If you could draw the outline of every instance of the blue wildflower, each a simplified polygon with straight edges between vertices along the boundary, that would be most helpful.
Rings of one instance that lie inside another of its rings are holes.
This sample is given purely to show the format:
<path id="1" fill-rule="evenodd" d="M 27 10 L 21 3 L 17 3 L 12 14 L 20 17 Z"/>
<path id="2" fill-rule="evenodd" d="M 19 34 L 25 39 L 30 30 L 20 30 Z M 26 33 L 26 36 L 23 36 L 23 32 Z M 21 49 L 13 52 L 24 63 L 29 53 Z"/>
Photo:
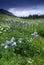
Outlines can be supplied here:
<path id="1" fill-rule="evenodd" d="M 19 38 L 18 42 L 21 43 L 23 39 L 21 38 Z"/>
<path id="2" fill-rule="evenodd" d="M 5 44 L 3 43 L 1 45 L 3 48 Z"/>
<path id="3" fill-rule="evenodd" d="M 13 38 L 12 36 L 12 40 L 15 40 L 14 36 Z"/>
<path id="4" fill-rule="evenodd" d="M 10 42 L 13 43 L 14 42 L 11 38 Z"/>
<path id="5" fill-rule="evenodd" d="M 6 40 L 6 45 L 9 45 L 10 43 L 10 41 L 8 40 Z"/>
<path id="6" fill-rule="evenodd" d="M 34 32 L 33 34 L 30 35 L 37 36 L 38 36 L 38 32 Z"/>
<path id="7" fill-rule="evenodd" d="M 8 49 L 8 45 L 7 45 L 3 48 Z"/>
<path id="8" fill-rule="evenodd" d="M 16 42 L 13 42 L 12 46 L 16 46 Z"/>
<path id="9" fill-rule="evenodd" d="M 13 43 L 15 39 L 13 36 L 10 41 L 12 42 L 10 43 Z"/>

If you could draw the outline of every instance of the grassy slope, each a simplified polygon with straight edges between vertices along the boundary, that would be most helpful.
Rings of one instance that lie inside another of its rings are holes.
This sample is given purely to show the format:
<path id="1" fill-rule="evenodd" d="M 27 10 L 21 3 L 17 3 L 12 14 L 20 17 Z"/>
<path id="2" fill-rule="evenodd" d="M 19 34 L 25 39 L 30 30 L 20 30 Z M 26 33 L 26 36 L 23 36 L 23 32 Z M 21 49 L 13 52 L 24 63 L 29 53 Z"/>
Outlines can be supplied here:
<path id="1" fill-rule="evenodd" d="M 20 34 L 20 30 L 16 31 L 9 31 L 8 33 L 2 32 L 4 33 L 0 35 L 0 43 L 5 42 L 7 36 L 9 40 L 10 39 L 11 39 L 12 36 L 17 37 L 21 37 L 25 38 L 23 37 L 27 38 L 23 40 L 26 41 L 23 43 L 27 43 L 28 42 L 29 44 L 29 40 L 32 38 L 33 38 L 32 44 L 33 43 L 34 44 L 40 44 L 42 48 L 43 46 L 44 48 L 44 37 L 43 37 L 40 35 L 37 37 L 31 37 L 30 32 L 30 30 L 32 34 L 33 30 L 34 30 L 34 31 L 38 29 L 36 28 L 38 28 L 40 32 L 38 33 L 41 33 L 41 31 L 40 27 L 43 29 L 42 32 L 44 31 L 44 27 L 41 27 L 43 26 L 39 24 L 42 23 L 43 24 L 44 23 L 44 19 L 40 19 L 36 20 L 38 19 L 34 20 L 30 19 L 32 20 L 28 19 L 25 19 L 27 20 L 15 17 L 7 16 L 3 14 L 0 14 L 0 19 L 7 20 L 16 20 L 21 21 L 28 22 L 29 26 L 28 30 L 27 28 L 26 31 L 29 30 L 29 34 L 28 39 L 25 33 Z M 40 64 L 44 65 L 44 54 L 42 55 L 41 56 L 42 52 L 39 54 L 35 54 L 32 58 L 31 56 L 27 57 L 23 57 L 20 55 L 19 54 L 17 55 L 14 53 L 13 52 L 11 49 L 10 52 L 8 50 L 2 49 L 0 47 L 0 53 L 1 51 L 0 56 L 0 65 L 13 65 L 11 64 L 16 65 L 42 65 Z M 31 60 L 29 60 L 30 58 L 30 57 L 34 60 L 33 63 L 32 63 L 27 62 Z M 16 23 L 15 25 L 19 30 L 19 28 L 20 27 L 25 30 L 25 28 L 22 28 L 21 25 L 18 25 L 19 27 L 18 28 Z M 6 29 L 6 24 L 4 24 L 0 23 L 0 27 L 1 26 L 5 26 Z M 9 26 L 12 24 L 8 24 L 7 29 L 8 27 Z M 36 25 L 37 23 L 38 25 L 38 26 Z M 9 33 L 9 37 L 8 35 Z M 13 22 L 13 24 L 14 24 L 14 23 Z M 1 25 L 1 24 L 2 24 L 3 25 Z M 39 25 L 40 25 L 41 26 L 39 26 Z M 44 33 L 43 32 L 43 34 L 44 34 Z M 17 39 L 16 40 L 17 42 Z M 36 46 L 37 45 L 35 45 L 35 46 Z M 33 48 L 32 47 L 32 49 L 33 49 Z M 30 51 L 29 50 L 29 52 L 30 52 Z M 32 50 L 32 52 L 33 52 L 33 51 Z M 1 54 L 2 54 L 3 55 L 1 55 Z M 1 57 L 2 56 L 2 59 Z"/>

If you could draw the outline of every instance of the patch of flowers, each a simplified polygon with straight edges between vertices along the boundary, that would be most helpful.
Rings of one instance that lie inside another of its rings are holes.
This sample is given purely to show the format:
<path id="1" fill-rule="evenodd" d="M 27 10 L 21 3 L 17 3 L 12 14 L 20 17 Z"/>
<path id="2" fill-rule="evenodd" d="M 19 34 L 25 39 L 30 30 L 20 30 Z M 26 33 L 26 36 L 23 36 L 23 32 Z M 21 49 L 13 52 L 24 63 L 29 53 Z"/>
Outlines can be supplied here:
<path id="1" fill-rule="evenodd" d="M 10 40 L 6 39 L 5 43 L 3 43 L 1 44 L 1 47 L 3 47 L 4 49 L 8 49 L 8 50 L 11 49 L 11 50 L 14 50 L 13 53 L 20 54 L 21 56 L 26 56 L 27 57 L 27 56 L 34 56 L 34 54 L 40 54 L 41 53 L 41 48 L 38 42 L 37 39 L 36 42 L 33 42 L 33 38 L 35 40 L 34 37 L 38 36 L 38 32 L 36 31 L 34 32 L 33 28 L 31 29 L 31 27 L 29 28 L 29 26 L 28 23 L 24 22 L 21 21 L 20 23 L 19 21 L 15 21 L 13 23 L 11 21 L 10 26 L 9 26 L 10 28 L 8 29 L 8 27 L 6 28 L 3 27 L 2 25 L 1 28 L 0 28 L 2 32 L 4 31 L 4 32 L 7 32 L 8 30 L 7 37 L 9 37 L 10 36 L 11 39 Z M 31 59 L 28 60 L 28 63 L 32 64 L 33 63 L 33 60 Z M 23 39 L 23 38 L 27 38 L 27 39 Z M 44 48 L 42 48 L 42 50 L 44 50 Z M 5 37 L 4 34 L 2 36 L 4 36 Z M 11 37 L 13 35 L 14 37 Z M 18 38 L 17 40 L 16 38 Z M 6 21 L 9 22 L 9 21 Z M 21 36 L 21 39 L 20 36 Z M 15 37 L 17 37 L 15 38 Z M 24 37 L 22 38 L 22 37 Z M 33 27 L 33 26 L 32 26 Z M 29 29 L 30 29 L 30 30 Z M 32 30 L 32 31 L 31 31 Z M 31 31 L 31 32 L 30 32 Z M 33 33 L 32 33 L 33 32 Z M 31 33 L 32 33 L 32 34 Z M 31 34 L 31 35 L 30 35 Z"/>
<path id="2" fill-rule="evenodd" d="M 34 36 L 38 36 L 38 32 L 35 32 L 30 35 Z"/>
<path id="3" fill-rule="evenodd" d="M 2 42 L 1 47 L 5 47 L 3 48 L 8 49 L 10 44 L 12 46 L 17 46 L 17 42 L 15 42 L 15 38 L 13 37 L 12 36 L 11 40 L 6 40 L 5 44 L 3 43 Z M 21 38 L 18 39 L 19 43 L 20 43 L 24 40 Z"/>

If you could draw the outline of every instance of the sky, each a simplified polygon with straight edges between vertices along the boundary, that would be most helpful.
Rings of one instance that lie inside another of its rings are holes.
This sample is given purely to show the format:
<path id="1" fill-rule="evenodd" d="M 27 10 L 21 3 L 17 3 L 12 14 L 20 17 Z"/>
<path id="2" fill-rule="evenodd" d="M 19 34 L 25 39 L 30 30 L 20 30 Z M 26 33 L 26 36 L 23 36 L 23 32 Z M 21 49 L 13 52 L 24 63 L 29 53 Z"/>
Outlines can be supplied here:
<path id="1" fill-rule="evenodd" d="M 6 9 L 7 10 L 15 15 L 20 17 L 21 16 L 27 16 L 35 14 L 41 15 L 44 14 L 44 0 L 0 0 L 0 8 Z"/>

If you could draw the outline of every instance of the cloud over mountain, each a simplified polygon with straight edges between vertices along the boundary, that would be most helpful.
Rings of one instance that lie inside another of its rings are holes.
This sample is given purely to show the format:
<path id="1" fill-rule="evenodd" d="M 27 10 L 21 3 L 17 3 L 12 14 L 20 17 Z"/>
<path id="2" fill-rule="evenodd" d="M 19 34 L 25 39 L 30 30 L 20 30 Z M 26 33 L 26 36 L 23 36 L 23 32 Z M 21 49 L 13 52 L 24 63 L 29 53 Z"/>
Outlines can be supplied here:
<path id="1" fill-rule="evenodd" d="M 29 9 L 21 9 L 23 10 L 14 8 L 10 8 L 7 10 L 17 16 L 22 17 L 20 16 L 24 17 L 23 16 L 25 17 L 31 15 L 36 15 L 34 14 L 39 15 L 43 15 L 44 13 L 44 9 L 43 9 L 39 7 L 35 8 Z"/>

